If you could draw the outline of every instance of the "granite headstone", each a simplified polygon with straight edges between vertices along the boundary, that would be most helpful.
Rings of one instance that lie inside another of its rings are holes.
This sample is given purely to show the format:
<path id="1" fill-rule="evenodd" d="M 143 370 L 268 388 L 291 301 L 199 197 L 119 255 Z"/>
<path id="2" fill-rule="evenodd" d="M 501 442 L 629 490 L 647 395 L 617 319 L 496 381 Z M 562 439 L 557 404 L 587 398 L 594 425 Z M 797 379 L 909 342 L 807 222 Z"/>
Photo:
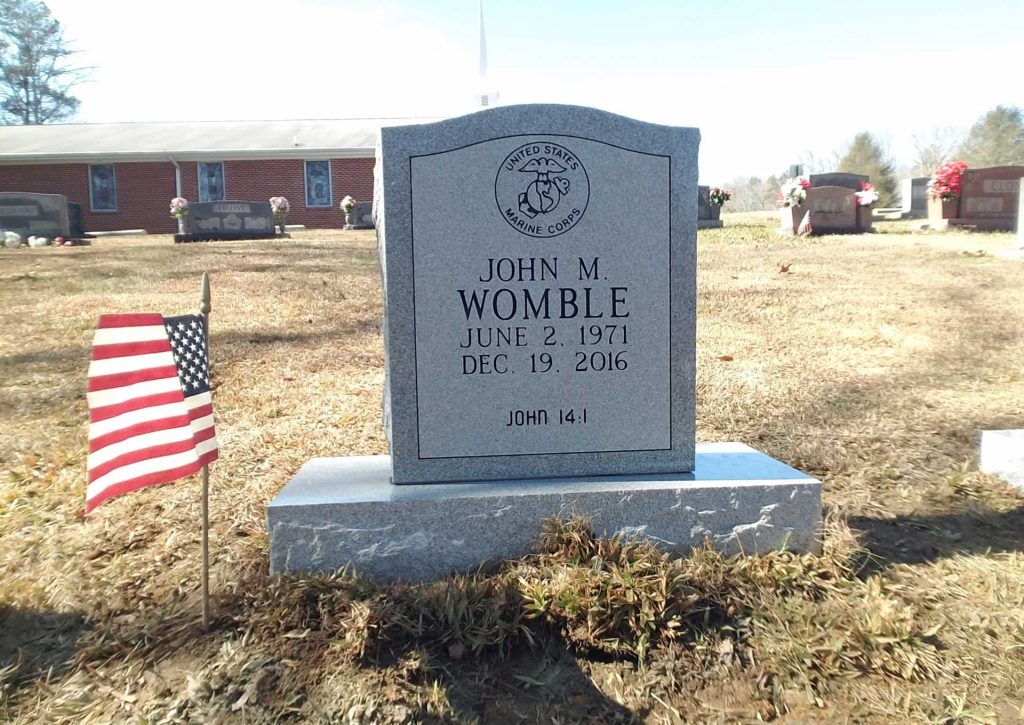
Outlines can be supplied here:
<path id="1" fill-rule="evenodd" d="M 82 214 L 82 209 L 81 204 L 69 202 L 67 205 L 68 209 L 69 227 L 69 237 L 73 239 L 81 239 L 84 235 L 84 230 Z"/>
<path id="2" fill-rule="evenodd" d="M 31 236 L 39 236 L 51 239 L 59 236 L 70 237 L 68 202 L 65 196 L 57 194 L 43 194 L 24 192 L 0 192 L 0 229 L 15 232 L 26 240 Z"/>
<path id="3" fill-rule="evenodd" d="M 860 231 L 857 221 L 857 204 L 855 192 L 848 188 L 836 186 L 821 186 L 808 189 L 805 205 L 810 214 L 810 223 L 814 234 L 853 233 Z"/>
<path id="4" fill-rule="evenodd" d="M 272 209 L 269 202 L 239 201 L 218 201 L 214 202 L 195 202 L 190 205 L 186 223 L 187 233 L 175 235 L 175 241 L 197 241 L 266 238 L 274 237 L 276 232 Z"/>
<path id="5" fill-rule="evenodd" d="M 928 200 L 927 189 L 929 177 L 915 177 L 901 180 L 901 210 L 903 218 L 923 217 L 927 215 L 927 204 Z"/>
<path id="6" fill-rule="evenodd" d="M 697 216 L 699 229 L 712 228 L 720 228 L 724 225 L 720 218 L 721 207 L 717 205 L 712 204 L 710 200 L 710 186 L 699 185 L 698 187 L 698 211 Z"/>
<path id="7" fill-rule="evenodd" d="M 372 202 L 357 202 L 355 209 L 353 213 L 354 217 L 354 221 L 353 228 L 358 229 L 370 229 L 374 228 L 373 210 L 373 206 Z"/>
<path id="8" fill-rule="evenodd" d="M 1004 166 L 980 169 L 968 169 L 964 176 L 959 204 L 959 210 L 956 225 L 963 226 L 969 225 L 990 230 L 1012 231 L 1015 227 L 1021 178 L 1024 177 L 1024 166 Z"/>
<path id="9" fill-rule="evenodd" d="M 697 130 L 647 124 L 590 109 L 561 106 L 524 106 L 486 112 L 435 124 L 382 128 L 379 171 L 387 230 L 378 227 L 386 295 L 387 425 L 396 483 L 691 470 L 693 464 L 696 181 Z M 633 199 L 631 215 L 621 214 L 624 193 Z"/>
<path id="10" fill-rule="evenodd" d="M 378 580 L 423 580 L 529 552 L 545 517 L 586 515 L 600 534 L 645 539 L 682 554 L 707 542 L 726 551 L 819 550 L 820 483 L 739 443 L 695 445 L 695 328 L 698 130 L 648 124 L 588 108 L 538 105 L 502 107 L 429 125 L 382 128 L 375 175 L 374 214 L 384 286 L 385 422 L 391 456 L 320 458 L 308 462 L 268 507 L 271 572 L 326 571 L 350 564 L 359 572 Z M 634 214 L 622 213 L 627 196 Z"/>

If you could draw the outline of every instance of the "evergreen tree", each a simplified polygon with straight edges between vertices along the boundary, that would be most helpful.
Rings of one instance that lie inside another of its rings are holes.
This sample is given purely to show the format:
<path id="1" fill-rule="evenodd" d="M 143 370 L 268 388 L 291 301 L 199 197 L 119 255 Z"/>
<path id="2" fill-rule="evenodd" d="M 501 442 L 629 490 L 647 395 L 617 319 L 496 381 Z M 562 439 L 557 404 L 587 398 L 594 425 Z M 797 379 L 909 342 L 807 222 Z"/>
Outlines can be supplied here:
<path id="1" fill-rule="evenodd" d="M 897 183 L 892 162 L 886 155 L 881 146 L 868 131 L 856 135 L 845 154 L 839 162 L 838 169 L 840 171 L 870 176 L 870 182 L 879 193 L 879 207 L 893 207 L 897 200 Z"/>
<path id="2" fill-rule="evenodd" d="M 78 99 L 69 94 L 70 88 L 82 79 L 83 69 L 71 67 L 68 62 L 74 52 L 67 48 L 59 22 L 53 18 L 46 4 L 37 0 L 0 0 L 0 119 L 7 124 L 37 124 L 64 119 L 73 115 L 79 106 Z"/>
<path id="3" fill-rule="evenodd" d="M 979 119 L 970 130 L 965 141 L 959 150 L 958 159 L 967 163 L 970 168 L 979 168 L 1009 165 L 1024 165 L 1024 121 L 1021 109 L 1014 107 L 998 106 Z"/>

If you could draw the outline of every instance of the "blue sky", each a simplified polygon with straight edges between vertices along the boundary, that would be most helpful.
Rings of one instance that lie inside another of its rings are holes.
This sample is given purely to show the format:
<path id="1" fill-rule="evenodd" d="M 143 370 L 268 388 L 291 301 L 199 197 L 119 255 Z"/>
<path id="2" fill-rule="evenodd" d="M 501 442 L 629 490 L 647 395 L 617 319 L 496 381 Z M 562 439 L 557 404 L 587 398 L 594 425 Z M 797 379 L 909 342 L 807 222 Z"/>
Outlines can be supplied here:
<path id="1" fill-rule="evenodd" d="M 912 163 L 914 138 L 947 126 L 968 126 L 996 104 L 1024 106 L 1023 4 L 1022 0 L 846 2 L 612 2 L 605 0 L 485 0 L 490 88 L 499 91 L 499 103 L 556 102 L 589 105 L 646 120 L 701 128 L 701 181 L 720 184 L 738 176 L 774 173 L 799 160 L 828 157 L 862 129 L 878 134 L 898 163 Z M 88 122 L 455 115 L 471 111 L 478 87 L 478 0 L 351 2 L 336 0 L 179 0 L 172 4 L 150 0 L 47 0 L 85 62 L 95 66 L 91 81 L 76 91 L 83 104 L 77 120 Z"/>

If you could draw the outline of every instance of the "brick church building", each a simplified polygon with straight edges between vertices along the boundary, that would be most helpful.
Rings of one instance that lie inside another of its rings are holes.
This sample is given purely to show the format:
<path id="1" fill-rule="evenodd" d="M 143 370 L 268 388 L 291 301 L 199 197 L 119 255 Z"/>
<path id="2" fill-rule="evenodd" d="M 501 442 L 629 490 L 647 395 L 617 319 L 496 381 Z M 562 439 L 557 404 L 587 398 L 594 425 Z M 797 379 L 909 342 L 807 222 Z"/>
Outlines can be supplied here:
<path id="1" fill-rule="evenodd" d="M 68 200 L 81 205 L 83 226 L 86 231 L 142 229 L 152 233 L 174 233 L 177 223 L 168 213 L 169 200 L 179 194 L 190 201 L 242 200 L 263 202 L 272 196 L 285 196 L 290 202 L 289 224 L 302 224 L 312 228 L 339 228 L 344 222 L 338 203 L 348 194 L 360 201 L 371 201 L 375 150 L 380 126 L 413 123 L 426 119 L 349 119 L 337 120 L 152 123 L 66 124 L 27 126 L 0 126 L 0 191 L 64 194 Z"/>

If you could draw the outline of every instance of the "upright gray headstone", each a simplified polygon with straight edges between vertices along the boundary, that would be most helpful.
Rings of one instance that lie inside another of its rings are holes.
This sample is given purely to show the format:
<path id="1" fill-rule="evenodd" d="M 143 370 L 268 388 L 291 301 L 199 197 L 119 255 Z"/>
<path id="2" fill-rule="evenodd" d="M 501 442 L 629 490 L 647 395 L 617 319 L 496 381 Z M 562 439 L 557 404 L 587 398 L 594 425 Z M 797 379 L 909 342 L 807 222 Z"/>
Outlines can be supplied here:
<path id="1" fill-rule="evenodd" d="M 373 210 L 373 206 L 372 202 L 357 202 L 355 209 L 353 213 L 355 222 L 352 226 L 357 229 L 371 229 L 374 227 Z"/>
<path id="2" fill-rule="evenodd" d="M 697 213 L 698 225 L 698 229 L 715 228 L 720 228 L 724 225 L 720 218 L 721 207 L 711 203 L 710 198 L 710 186 L 698 185 L 697 203 L 698 207 Z"/>
<path id="3" fill-rule="evenodd" d="M 346 565 L 377 580 L 424 580 L 529 552 L 542 521 L 551 516 L 590 517 L 599 535 L 646 539 L 681 554 L 708 542 L 725 551 L 818 550 L 821 483 L 738 443 L 694 444 L 695 283 L 698 130 L 647 124 L 587 108 L 564 106 L 512 106 L 428 125 L 384 128 L 378 150 L 373 208 L 384 282 L 386 363 L 385 412 L 391 456 L 316 458 L 305 465 L 269 505 L 270 572 L 327 571 Z"/>
<path id="4" fill-rule="evenodd" d="M 699 131 L 644 123 L 592 109 L 541 105 L 501 108 L 435 124 L 382 128 L 378 172 L 386 230 L 378 226 L 386 299 L 386 420 L 396 483 L 691 470 L 694 453 L 694 381 L 696 172 Z M 622 213 L 627 194 L 631 213 Z"/>
<path id="5" fill-rule="evenodd" d="M 903 217 L 923 217 L 927 215 L 927 185 L 930 177 L 915 177 L 901 180 L 901 211 Z"/>
<path id="6" fill-rule="evenodd" d="M 30 236 L 40 236 L 52 239 L 58 236 L 70 236 L 69 215 L 67 197 L 57 194 L 41 194 L 25 192 L 0 192 L 0 230 L 16 232 L 25 240 Z"/>

